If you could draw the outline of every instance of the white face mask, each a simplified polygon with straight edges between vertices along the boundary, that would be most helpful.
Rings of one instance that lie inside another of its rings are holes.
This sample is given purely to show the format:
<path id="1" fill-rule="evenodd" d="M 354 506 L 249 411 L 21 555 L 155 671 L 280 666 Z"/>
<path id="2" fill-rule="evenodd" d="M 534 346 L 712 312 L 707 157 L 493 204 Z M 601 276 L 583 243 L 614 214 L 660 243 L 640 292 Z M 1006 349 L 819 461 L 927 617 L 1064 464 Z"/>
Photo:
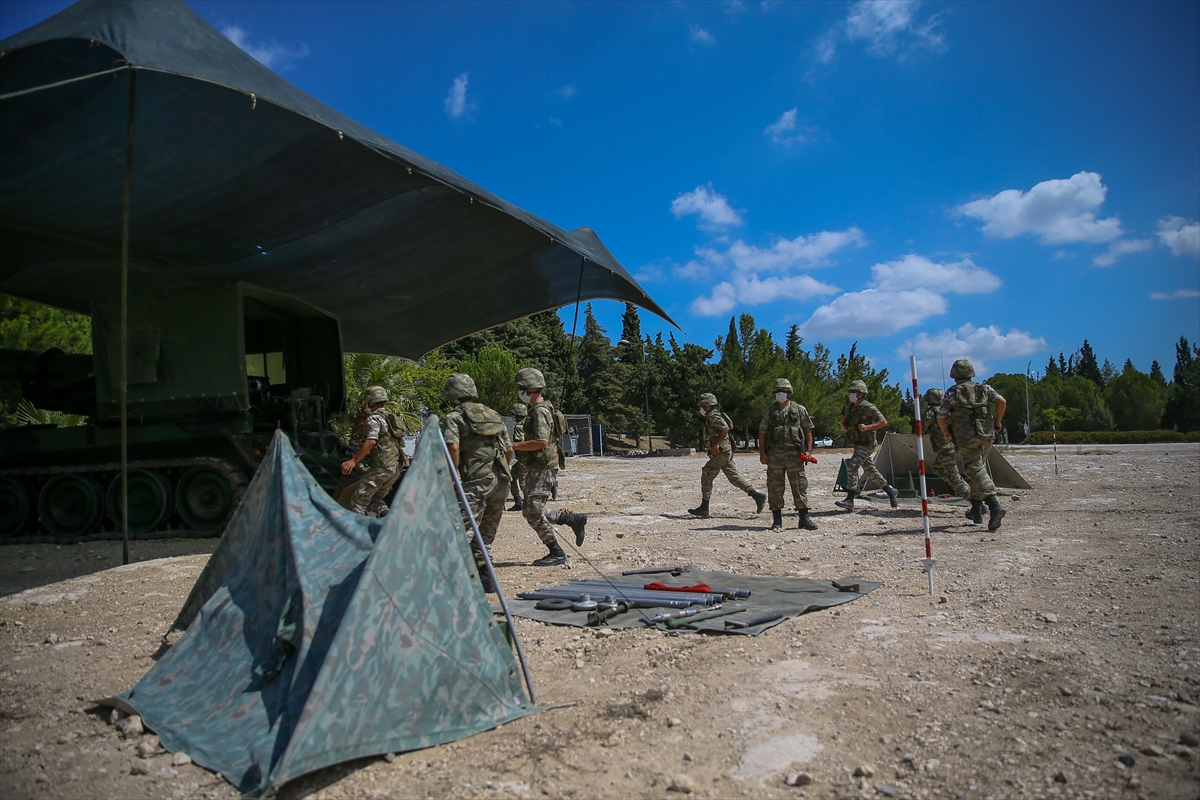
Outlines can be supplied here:
<path id="1" fill-rule="evenodd" d="M 850 402 L 853 403 L 857 402 L 859 395 L 855 392 L 849 392 L 848 397 Z"/>
<path id="2" fill-rule="evenodd" d="M 701 417 L 706 418 L 708 414 L 707 410 L 703 408 L 698 409 L 698 413 Z"/>
<path id="3" fill-rule="evenodd" d="M 518 396 L 521 401 L 526 404 L 530 404 L 531 398 L 527 391 L 524 389 L 519 389 Z"/>
<path id="4" fill-rule="evenodd" d="M 788 392 L 775 392 L 774 395 L 778 403 L 782 403 L 788 401 Z"/>

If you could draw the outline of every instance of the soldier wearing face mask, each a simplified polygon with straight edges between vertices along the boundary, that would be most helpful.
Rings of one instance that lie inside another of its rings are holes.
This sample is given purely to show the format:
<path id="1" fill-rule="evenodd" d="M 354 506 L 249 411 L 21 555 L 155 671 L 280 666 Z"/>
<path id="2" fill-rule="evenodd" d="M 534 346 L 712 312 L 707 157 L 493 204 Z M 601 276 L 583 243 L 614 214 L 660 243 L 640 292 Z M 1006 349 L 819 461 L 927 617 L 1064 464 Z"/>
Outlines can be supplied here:
<path id="1" fill-rule="evenodd" d="M 781 378 L 774 382 L 773 391 L 776 401 L 763 412 L 759 430 L 759 448 L 760 462 L 767 466 L 767 488 L 768 500 L 772 513 L 772 531 L 781 532 L 785 481 L 789 483 L 799 516 L 798 529 L 817 530 L 817 525 L 809 516 L 805 463 L 800 456 L 813 448 L 813 424 L 805 407 L 792 401 L 793 388 L 789 380 Z"/>
<path id="2" fill-rule="evenodd" d="M 702 502 L 697 508 L 689 509 L 687 513 L 703 518 L 709 517 L 709 504 L 715 478 L 718 474 L 723 472 L 731 484 L 749 495 L 756 503 L 756 514 L 761 512 L 768 497 L 754 489 L 738 472 L 733 462 L 732 444 L 730 438 L 732 421 L 717 407 L 717 397 L 710 393 L 704 393 L 699 396 L 699 412 L 705 421 L 709 460 L 703 467 L 701 484 Z"/>
<path id="3" fill-rule="evenodd" d="M 898 492 L 887 481 L 875 466 L 871 457 L 877 445 L 875 431 L 885 428 L 888 422 L 875 405 L 866 401 L 867 387 L 863 381 L 855 380 L 850 383 L 848 395 L 850 404 L 846 406 L 839 421 L 840 427 L 846 432 L 848 442 L 855 448 L 852 457 L 846 460 L 847 495 L 844 500 L 836 501 L 835 505 L 848 510 L 854 510 L 854 498 L 859 492 L 859 468 L 879 486 L 883 487 L 893 509 L 898 507 Z"/>

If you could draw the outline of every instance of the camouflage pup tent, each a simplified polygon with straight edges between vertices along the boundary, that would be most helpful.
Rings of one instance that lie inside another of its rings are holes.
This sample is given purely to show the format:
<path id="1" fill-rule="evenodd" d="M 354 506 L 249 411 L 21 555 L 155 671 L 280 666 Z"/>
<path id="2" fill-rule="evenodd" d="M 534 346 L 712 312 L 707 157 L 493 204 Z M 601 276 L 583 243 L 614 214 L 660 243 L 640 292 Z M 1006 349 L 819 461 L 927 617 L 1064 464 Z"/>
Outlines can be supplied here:
<path id="1" fill-rule="evenodd" d="M 905 473 L 912 473 L 914 483 L 918 482 L 919 468 L 917 445 L 917 436 L 913 434 L 900 434 L 888 432 L 874 457 L 875 467 L 896 486 Z M 987 453 L 986 467 L 996 486 L 1002 488 L 1032 489 L 1030 485 L 994 446 Z M 941 493 L 950 492 L 950 487 L 934 476 L 932 465 L 935 457 L 928 435 L 925 435 L 923 446 L 926 462 L 926 473 L 930 487 Z M 872 480 L 867 478 L 867 488 L 877 488 Z M 958 464 L 961 472 L 962 463 L 959 457 Z"/>
<path id="2" fill-rule="evenodd" d="M 388 516 L 381 521 L 346 512 L 322 490 L 300 462 L 288 439 L 277 432 L 264 462 L 174 625 L 187 631 L 134 688 L 117 699 L 119 708 L 139 714 L 170 751 L 188 753 L 198 764 L 217 771 L 244 792 L 263 794 L 305 773 L 355 758 L 424 747 L 463 738 L 538 710 L 526 700 L 516 661 L 477 581 L 435 418 L 424 434 Z"/>

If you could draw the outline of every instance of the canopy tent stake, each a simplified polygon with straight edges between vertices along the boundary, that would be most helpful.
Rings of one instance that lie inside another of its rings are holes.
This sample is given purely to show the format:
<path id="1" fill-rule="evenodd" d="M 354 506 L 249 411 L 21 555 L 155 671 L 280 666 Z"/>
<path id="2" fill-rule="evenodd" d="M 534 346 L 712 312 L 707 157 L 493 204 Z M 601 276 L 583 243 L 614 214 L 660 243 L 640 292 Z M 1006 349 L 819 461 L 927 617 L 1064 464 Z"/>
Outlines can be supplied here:
<path id="1" fill-rule="evenodd" d="M 121 517 L 123 550 L 122 563 L 126 565 L 130 563 L 129 544 L 127 396 L 128 374 L 127 370 L 128 354 L 128 263 L 133 145 L 137 71 L 130 65 L 130 87 L 124 176 L 121 263 L 120 286 L 120 366 L 119 389 L 120 421 Z"/>
<path id="2" fill-rule="evenodd" d="M 910 364 L 912 376 L 912 387 L 914 407 L 914 417 L 917 439 L 918 460 L 922 514 L 924 531 L 925 557 L 923 561 L 928 577 L 928 589 L 930 597 L 934 595 L 933 568 L 936 563 L 931 554 L 931 539 L 929 515 L 928 494 L 926 482 L 926 471 L 923 447 L 922 415 L 920 411 L 921 394 L 919 395 L 916 360 L 915 355 L 910 355 Z"/>

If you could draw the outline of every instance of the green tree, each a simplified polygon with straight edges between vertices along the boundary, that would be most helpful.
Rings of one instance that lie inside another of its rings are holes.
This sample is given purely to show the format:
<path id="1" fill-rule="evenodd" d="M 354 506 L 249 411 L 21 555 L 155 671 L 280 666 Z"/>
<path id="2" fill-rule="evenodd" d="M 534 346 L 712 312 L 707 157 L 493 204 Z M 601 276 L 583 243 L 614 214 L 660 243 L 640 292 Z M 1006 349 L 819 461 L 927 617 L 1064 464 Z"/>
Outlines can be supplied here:
<path id="1" fill-rule="evenodd" d="M 403 415 L 410 430 L 418 430 L 427 414 L 442 410 L 441 393 L 447 377 L 455 372 L 454 366 L 440 350 L 434 350 L 418 361 L 391 356 L 356 353 L 344 353 L 344 364 L 347 389 L 347 406 L 351 417 L 363 404 L 362 394 L 368 386 L 378 385 L 386 389 L 389 395 L 389 408 Z M 342 418 L 334 421 L 334 427 L 345 432 L 349 431 L 348 419 Z"/>
<path id="2" fill-rule="evenodd" d="M 615 351 L 604 328 L 597 322 L 590 303 L 586 306 L 584 332 L 576 353 L 576 366 L 579 401 L 571 410 L 591 415 L 593 423 L 598 423 L 608 428 L 619 425 L 631 417 L 630 409 L 626 404 L 628 366 L 614 359 Z"/>
<path id="3" fill-rule="evenodd" d="M 721 386 L 718 396 L 722 401 L 723 410 L 729 415 L 745 440 L 755 438 L 762 412 L 770 402 L 772 385 L 779 377 L 790 377 L 791 372 L 784 358 L 784 352 L 766 329 L 757 328 L 752 314 L 743 314 L 738 318 L 731 318 L 729 334 L 723 339 L 718 337 L 715 348 L 722 353 L 719 363 Z"/>
<path id="4" fill-rule="evenodd" d="M 691 343 L 680 345 L 672 333 L 668 340 L 670 348 L 668 368 L 662 382 L 665 397 L 670 399 L 661 412 L 672 446 L 686 445 L 704 448 L 705 424 L 697 413 L 699 393 L 712 390 L 712 385 L 718 382 L 716 365 L 708 363 L 715 351 Z"/>
<path id="5" fill-rule="evenodd" d="M 1096 355 L 1086 338 L 1082 346 L 1075 356 L 1073 371 L 1069 371 L 1069 375 L 1078 375 L 1093 382 L 1098 387 L 1102 389 L 1104 385 L 1104 377 Z"/>
<path id="6" fill-rule="evenodd" d="M 1168 389 L 1169 394 L 1163 419 L 1163 426 L 1184 432 L 1200 429 L 1200 347 L 1191 346 L 1186 338 L 1182 336 L 1176 346 L 1176 363 L 1173 375 L 1173 380 Z"/>
<path id="7" fill-rule="evenodd" d="M 1118 430 L 1154 430 L 1158 428 L 1166 405 L 1167 390 L 1151 377 L 1136 370 L 1131 361 L 1127 360 L 1122 373 L 1113 379 L 1105 389 L 1105 400 L 1112 413 Z"/>
<path id="8" fill-rule="evenodd" d="M 910 433 L 913 429 L 912 418 L 903 414 L 901 408 L 903 397 L 899 385 L 888 383 L 889 374 L 887 369 L 875 370 L 864 356 L 857 353 L 857 342 L 854 342 L 848 354 L 841 355 L 837 360 L 836 380 L 841 398 L 839 402 L 843 409 L 848 405 L 848 399 L 844 399 L 850 382 L 857 379 L 864 381 L 868 388 L 868 400 L 876 406 L 888 421 L 886 430 L 901 433 Z"/>
<path id="9" fill-rule="evenodd" d="M 1165 377 L 1157 360 L 1152 360 L 1149 376 L 1153 379 L 1160 385 L 1165 388 L 1167 384 Z"/>
<path id="10" fill-rule="evenodd" d="M 552 310 L 536 314 L 470 335 L 442 347 L 441 351 L 449 362 L 456 363 L 488 346 L 498 346 L 510 352 L 519 364 L 540 369 L 547 382 L 546 395 L 561 411 L 570 411 L 570 398 L 564 399 L 563 392 L 568 374 L 571 370 L 570 339 L 557 312 Z"/>
<path id="11" fill-rule="evenodd" d="M 1013 373 L 996 373 L 987 379 L 986 383 L 990 385 L 1006 399 L 1007 403 L 1006 413 L 1002 421 L 1009 442 L 1019 442 L 1023 440 L 1025 435 L 1024 427 L 1026 420 L 1026 411 L 1025 394 L 1027 380 L 1025 374 Z"/>
<path id="12" fill-rule="evenodd" d="M 53 348 L 58 348 L 68 353 L 92 353 L 90 318 L 0 293 L 0 347 L 41 352 Z"/>
<path id="13" fill-rule="evenodd" d="M 457 367 L 458 371 L 470 375 L 474 381 L 479 394 L 479 401 L 503 415 L 507 415 L 512 406 L 519 400 L 514 382 L 516 373 L 522 366 L 510 351 L 498 346 L 489 345 L 462 360 Z"/>

